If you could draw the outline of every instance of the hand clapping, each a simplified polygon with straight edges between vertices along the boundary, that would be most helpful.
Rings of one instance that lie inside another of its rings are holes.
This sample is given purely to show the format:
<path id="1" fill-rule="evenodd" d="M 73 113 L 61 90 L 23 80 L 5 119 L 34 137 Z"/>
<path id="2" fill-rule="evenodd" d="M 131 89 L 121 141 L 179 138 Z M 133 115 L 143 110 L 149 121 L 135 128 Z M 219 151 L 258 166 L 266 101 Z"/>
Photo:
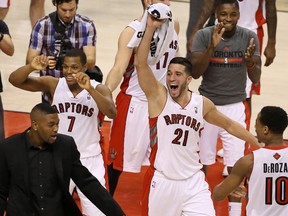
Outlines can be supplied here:
<path id="1" fill-rule="evenodd" d="M 248 45 L 245 55 L 246 62 L 252 62 L 252 58 L 254 54 L 255 50 L 255 47 L 254 38 L 251 38 L 249 43 L 249 47 Z"/>

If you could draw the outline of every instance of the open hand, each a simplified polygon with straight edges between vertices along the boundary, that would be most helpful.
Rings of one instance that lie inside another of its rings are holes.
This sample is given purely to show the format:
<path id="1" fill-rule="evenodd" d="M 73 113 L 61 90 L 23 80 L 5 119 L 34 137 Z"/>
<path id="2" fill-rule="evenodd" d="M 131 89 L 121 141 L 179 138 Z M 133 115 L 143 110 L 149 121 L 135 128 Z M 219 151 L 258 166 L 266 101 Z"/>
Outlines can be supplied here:
<path id="1" fill-rule="evenodd" d="M 255 47 L 254 38 L 251 38 L 249 44 L 249 45 L 246 50 L 245 56 L 246 62 L 253 62 L 252 58 L 254 54 L 255 50 Z"/>
<path id="2" fill-rule="evenodd" d="M 42 55 L 40 56 L 38 56 L 34 57 L 34 58 L 30 64 L 33 69 L 38 70 L 43 70 L 48 66 L 49 62 L 50 59 L 54 57 L 49 56 L 51 57 L 49 57 Z"/>
<path id="3" fill-rule="evenodd" d="M 221 23 L 218 23 L 215 27 L 212 34 L 212 44 L 214 48 L 219 44 L 222 39 L 223 35 L 225 31 L 224 25 L 221 21 Z"/>

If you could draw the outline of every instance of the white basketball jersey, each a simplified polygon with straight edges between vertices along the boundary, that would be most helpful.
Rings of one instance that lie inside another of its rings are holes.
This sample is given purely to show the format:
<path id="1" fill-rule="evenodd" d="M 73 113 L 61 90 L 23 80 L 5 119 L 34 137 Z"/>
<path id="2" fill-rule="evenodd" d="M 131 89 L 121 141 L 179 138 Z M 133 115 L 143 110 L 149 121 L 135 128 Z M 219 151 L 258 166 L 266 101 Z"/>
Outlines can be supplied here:
<path id="1" fill-rule="evenodd" d="M 270 147 L 266 147 L 253 151 L 254 156 L 254 160 L 253 169 L 249 180 L 248 189 L 248 195 L 249 201 L 247 207 L 246 206 L 248 216 L 270 216 L 274 215 L 281 216 L 288 216 L 288 147 Z"/>
<path id="2" fill-rule="evenodd" d="M 265 0 L 242 0 L 244 1 L 239 1 L 240 15 L 240 17 L 237 24 L 242 27 L 246 28 L 253 31 L 257 34 L 257 29 L 260 24 L 262 21 L 258 19 L 265 19 L 265 17 L 264 17 L 266 13 L 265 10 Z M 256 13 L 259 8 L 262 12 L 261 16 L 256 16 Z"/>
<path id="3" fill-rule="evenodd" d="M 202 166 L 199 162 L 199 142 L 200 134 L 203 128 L 203 100 L 202 96 L 192 93 L 191 99 L 188 105 L 184 108 L 174 101 L 168 93 L 167 102 L 161 114 L 156 118 L 150 119 L 150 123 L 156 120 L 155 125 L 151 125 L 151 137 L 155 134 L 155 140 L 151 140 L 151 144 L 153 149 L 154 141 L 157 146 L 156 155 L 154 165 L 154 167 L 168 178 L 177 180 L 186 179 L 190 177 L 202 168 Z M 152 160 L 150 164 L 154 164 Z"/>
<path id="4" fill-rule="evenodd" d="M 60 78 L 55 91 L 52 103 L 52 106 L 57 110 L 60 121 L 59 126 L 58 132 L 64 134 L 69 135 L 73 137 L 75 141 L 82 158 L 98 155 L 102 152 L 99 144 L 100 137 L 98 129 L 98 113 L 99 111 L 96 103 L 90 94 L 84 88 L 75 98 L 67 85 L 65 78 Z M 95 88 L 99 83 L 94 80 L 91 80 L 91 85 Z"/>
<path id="5" fill-rule="evenodd" d="M 125 73 L 124 74 L 124 79 L 121 85 L 121 91 L 138 98 L 139 99 L 145 101 L 147 101 L 146 97 L 144 93 L 140 87 L 138 80 L 137 73 L 136 69 L 134 65 L 134 53 L 131 57 L 130 61 Z M 154 74 L 157 80 L 164 84 L 166 81 L 166 74 L 169 63 L 170 62 L 172 58 L 174 58 L 178 50 L 179 45 L 178 44 L 178 36 L 176 32 L 174 30 L 173 38 L 166 52 L 160 60 L 156 65 L 150 65 L 150 67 Z M 138 26 L 140 26 L 140 22 L 136 20 L 133 20 L 128 26 L 134 29 L 138 29 Z"/>

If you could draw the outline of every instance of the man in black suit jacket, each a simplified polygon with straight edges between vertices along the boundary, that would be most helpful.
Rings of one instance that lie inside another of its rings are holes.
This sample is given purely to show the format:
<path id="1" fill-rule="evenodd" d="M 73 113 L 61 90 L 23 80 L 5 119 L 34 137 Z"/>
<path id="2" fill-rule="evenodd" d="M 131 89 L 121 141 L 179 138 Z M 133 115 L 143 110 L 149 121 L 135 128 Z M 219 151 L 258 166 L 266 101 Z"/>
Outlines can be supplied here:
<path id="1" fill-rule="evenodd" d="M 31 121 L 31 127 L 22 133 L 11 136 L 0 143 L 0 216 L 4 215 L 5 210 L 7 216 L 51 216 L 78 216 L 82 215 L 73 198 L 69 192 L 69 182 L 71 178 L 85 195 L 94 204 L 106 215 L 111 216 L 125 215 L 120 207 L 105 188 L 100 183 L 80 162 L 80 154 L 72 137 L 60 134 L 57 135 L 59 120 L 56 110 L 49 105 L 44 103 L 39 103 L 33 108 L 30 115 Z"/>

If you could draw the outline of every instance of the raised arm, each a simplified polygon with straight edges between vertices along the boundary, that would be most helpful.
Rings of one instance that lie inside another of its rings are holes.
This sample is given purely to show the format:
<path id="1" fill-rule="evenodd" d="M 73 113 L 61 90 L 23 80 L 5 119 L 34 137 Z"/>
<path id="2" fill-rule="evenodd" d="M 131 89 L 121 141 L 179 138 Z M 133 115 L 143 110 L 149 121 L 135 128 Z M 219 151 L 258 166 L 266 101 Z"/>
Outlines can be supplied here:
<path id="1" fill-rule="evenodd" d="M 230 174 L 220 183 L 214 187 L 213 196 L 216 201 L 220 201 L 222 200 L 235 190 L 242 182 L 245 177 L 250 177 L 251 171 L 252 173 L 253 163 L 253 154 L 249 154 L 249 155 L 243 157 L 238 160 L 233 167 L 233 168 Z M 244 195 L 243 191 L 238 191 L 238 195 L 243 196 L 245 196 Z"/>
<path id="2" fill-rule="evenodd" d="M 148 101 L 148 106 L 149 116 L 152 117 L 158 116 L 165 104 L 167 96 L 167 91 L 165 86 L 156 79 L 151 69 L 147 63 L 148 56 L 150 49 L 151 40 L 155 30 L 163 24 L 163 20 L 158 20 L 149 15 L 147 20 L 147 24 L 144 35 L 137 50 L 135 57 L 135 65 L 137 70 L 138 76 L 139 84 L 146 96 Z"/>
<path id="3" fill-rule="evenodd" d="M 255 36 L 255 38 L 251 38 L 249 45 L 245 54 L 246 64 L 248 75 L 248 76 L 253 83 L 255 83 L 259 82 L 261 75 L 261 59 L 260 55 L 256 55 L 254 54 L 256 45 L 255 46 L 255 42 L 256 40 L 259 45 L 258 41 L 258 37 L 257 39 L 256 34 L 254 34 Z M 260 46 L 258 45 L 257 45 L 258 47 Z"/>
<path id="4" fill-rule="evenodd" d="M 37 56 L 33 59 L 31 63 L 21 67 L 16 70 L 10 74 L 9 78 L 9 82 L 16 87 L 20 88 L 21 89 L 34 92 L 38 91 L 45 92 L 49 92 L 52 96 L 54 93 L 54 91 L 58 82 L 58 79 L 50 76 L 37 77 L 35 76 L 29 76 L 33 71 L 37 70 L 41 70 L 45 69 L 48 65 L 49 59 L 51 57 L 47 57 L 42 55 L 43 56 Z"/>
<path id="5" fill-rule="evenodd" d="M 133 53 L 133 49 L 128 48 L 127 45 L 132 37 L 135 31 L 135 30 L 130 27 L 126 27 L 122 32 L 119 37 L 118 42 L 118 50 L 115 59 L 114 64 L 107 77 L 105 84 L 111 91 L 112 92 L 115 90 L 120 83 L 122 79 L 128 65 L 131 57 Z"/>
<path id="6" fill-rule="evenodd" d="M 137 51 L 136 53 L 135 64 L 137 71 L 138 75 L 139 83 L 141 87 L 148 99 L 153 95 L 156 95 L 159 87 L 159 84 L 147 62 L 148 56 L 150 49 L 150 45 L 154 32 L 157 28 L 161 26 L 162 22 L 163 21 L 157 21 L 154 19 L 155 20 L 155 24 L 153 23 L 151 15 L 148 16 L 147 24 L 144 35 L 141 41 Z"/>
<path id="7" fill-rule="evenodd" d="M 211 34 L 211 39 L 209 44 L 205 44 L 199 45 L 203 47 L 205 46 L 208 48 L 202 51 L 194 51 L 192 52 L 190 62 L 191 62 L 193 66 L 193 70 L 192 77 L 195 79 L 197 79 L 204 74 L 209 64 L 210 60 L 210 59 L 216 46 L 220 43 L 223 33 L 224 35 L 225 29 L 223 23 L 218 23 L 214 28 Z M 203 37 L 202 32 L 201 30 L 196 33 L 193 44 L 193 48 L 194 50 L 194 46 L 198 48 L 199 44 L 203 43 Z"/>
<path id="8" fill-rule="evenodd" d="M 240 139 L 244 140 L 253 145 L 258 147 L 262 147 L 263 145 L 259 143 L 257 139 L 247 130 L 240 124 L 236 121 L 232 120 L 218 111 L 212 101 L 205 97 L 203 97 L 204 99 L 204 111 L 203 115 L 205 120 L 211 124 L 213 124 L 220 127 L 224 129 L 229 133 L 239 138 Z"/>
<path id="9" fill-rule="evenodd" d="M 276 0 L 268 0 L 270 1 L 265 1 L 266 10 L 267 30 L 268 34 L 268 38 L 266 47 L 264 51 L 264 56 L 265 54 L 266 60 L 264 66 L 268 66 L 273 63 L 273 61 L 276 55 L 276 50 L 275 48 L 276 44 L 276 40 L 277 20 L 277 15 L 276 4 Z"/>
<path id="10" fill-rule="evenodd" d="M 95 101 L 100 111 L 105 115 L 110 118 L 114 118 L 116 115 L 116 109 L 115 105 L 113 101 L 111 92 L 108 88 L 107 86 L 100 84 L 95 87 L 97 88 L 95 88 L 91 85 L 89 76 L 85 73 L 80 72 L 73 75 L 76 79 L 80 87 L 87 90 L 93 98 Z"/>
<path id="11" fill-rule="evenodd" d="M 150 49 L 150 44 L 155 30 L 163 24 L 163 21 L 155 19 L 150 15 L 149 15 L 147 20 L 147 24 L 144 35 L 141 41 L 137 51 L 136 54 L 135 63 L 138 75 L 139 83 L 146 96 L 148 100 L 148 103 L 153 101 L 157 98 L 158 98 L 163 89 L 164 86 L 156 79 L 151 69 L 147 63 L 148 56 Z"/>

